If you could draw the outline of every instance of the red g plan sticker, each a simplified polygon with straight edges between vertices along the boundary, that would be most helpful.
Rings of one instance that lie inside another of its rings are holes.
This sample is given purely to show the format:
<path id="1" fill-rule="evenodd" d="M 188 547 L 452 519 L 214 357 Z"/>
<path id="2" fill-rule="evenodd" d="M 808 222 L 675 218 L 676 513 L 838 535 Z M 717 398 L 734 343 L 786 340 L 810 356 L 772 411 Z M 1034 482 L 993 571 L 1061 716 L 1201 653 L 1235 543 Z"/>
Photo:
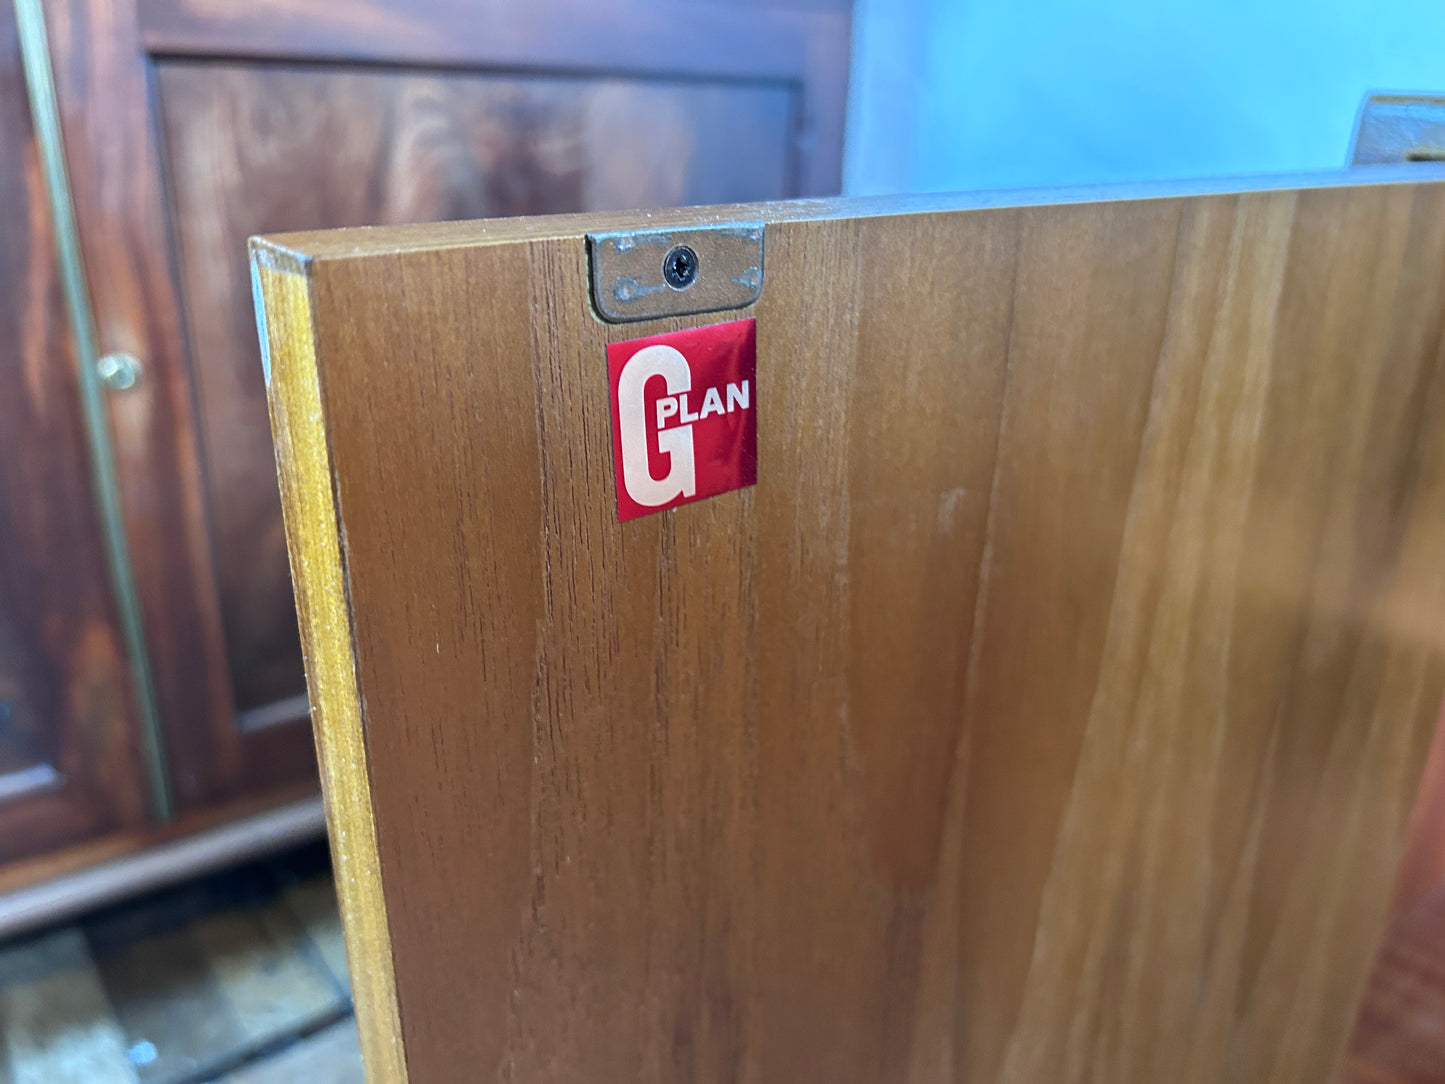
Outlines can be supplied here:
<path id="1" fill-rule="evenodd" d="M 608 358 L 615 468 L 619 520 L 624 521 L 752 485 L 757 477 L 756 390 L 756 320 L 746 319 L 609 344 Z"/>

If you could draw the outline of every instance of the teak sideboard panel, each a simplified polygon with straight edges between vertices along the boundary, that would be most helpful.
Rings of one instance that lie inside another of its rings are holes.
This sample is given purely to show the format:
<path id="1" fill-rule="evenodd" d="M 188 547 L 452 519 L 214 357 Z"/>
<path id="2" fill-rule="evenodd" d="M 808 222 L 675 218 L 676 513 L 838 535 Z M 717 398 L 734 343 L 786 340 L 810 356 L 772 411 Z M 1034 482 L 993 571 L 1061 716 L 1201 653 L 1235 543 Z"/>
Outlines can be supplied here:
<path id="1" fill-rule="evenodd" d="M 1445 170 L 1407 182 L 1011 207 L 946 199 L 765 205 L 637 218 L 598 216 L 282 237 L 255 249 L 270 347 L 272 414 L 366 1056 L 377 1079 L 1137 1082 L 1244 1084 L 1330 1080 L 1385 916 L 1403 828 L 1445 680 Z M 758 485 L 623 525 L 614 500 L 606 344 L 739 315 L 757 317 Z M 591 314 L 584 233 L 590 228 L 766 219 L 764 291 L 750 311 L 619 326 Z"/>

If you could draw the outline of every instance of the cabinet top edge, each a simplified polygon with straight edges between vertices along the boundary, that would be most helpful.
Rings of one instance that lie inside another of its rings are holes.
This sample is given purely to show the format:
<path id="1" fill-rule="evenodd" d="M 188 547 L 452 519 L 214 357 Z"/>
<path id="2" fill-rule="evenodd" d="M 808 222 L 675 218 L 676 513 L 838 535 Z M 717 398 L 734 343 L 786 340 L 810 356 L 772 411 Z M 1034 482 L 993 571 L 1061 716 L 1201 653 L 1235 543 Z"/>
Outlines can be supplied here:
<path id="1" fill-rule="evenodd" d="M 717 225 L 745 219 L 773 223 L 1063 205 L 1246 194 L 1281 191 L 1438 183 L 1445 182 L 1445 164 L 1411 162 L 1313 172 L 1027 189 L 1009 189 L 880 196 L 860 196 L 646 210 L 609 211 L 277 233 L 251 238 L 251 248 L 295 273 L 304 273 L 314 261 L 330 261 L 449 248 L 582 237 L 589 232 Z"/>

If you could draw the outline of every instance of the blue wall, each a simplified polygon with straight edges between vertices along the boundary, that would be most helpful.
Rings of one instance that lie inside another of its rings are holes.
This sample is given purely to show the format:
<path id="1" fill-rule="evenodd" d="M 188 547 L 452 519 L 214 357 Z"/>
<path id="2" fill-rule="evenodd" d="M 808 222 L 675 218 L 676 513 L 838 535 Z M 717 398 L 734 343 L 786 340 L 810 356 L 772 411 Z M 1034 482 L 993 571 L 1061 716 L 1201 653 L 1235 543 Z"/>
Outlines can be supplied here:
<path id="1" fill-rule="evenodd" d="M 1088 2 L 976 0 L 857 0 L 844 189 L 853 194 L 1036 186 L 1338 168 L 1344 163 L 1358 106 L 1367 90 L 1445 91 L 1445 0 L 1095 0 Z"/>

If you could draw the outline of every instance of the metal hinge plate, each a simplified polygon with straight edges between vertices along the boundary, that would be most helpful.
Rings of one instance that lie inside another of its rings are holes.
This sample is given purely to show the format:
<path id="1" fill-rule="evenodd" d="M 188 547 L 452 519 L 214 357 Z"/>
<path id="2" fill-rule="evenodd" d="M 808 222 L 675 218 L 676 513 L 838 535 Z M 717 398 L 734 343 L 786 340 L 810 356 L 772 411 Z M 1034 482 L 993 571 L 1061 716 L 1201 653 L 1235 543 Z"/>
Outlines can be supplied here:
<path id="1" fill-rule="evenodd" d="M 592 295 L 597 314 L 609 322 L 625 322 L 743 308 L 757 301 L 762 291 L 764 225 L 758 221 L 688 228 L 601 232 L 587 234 Z"/>

